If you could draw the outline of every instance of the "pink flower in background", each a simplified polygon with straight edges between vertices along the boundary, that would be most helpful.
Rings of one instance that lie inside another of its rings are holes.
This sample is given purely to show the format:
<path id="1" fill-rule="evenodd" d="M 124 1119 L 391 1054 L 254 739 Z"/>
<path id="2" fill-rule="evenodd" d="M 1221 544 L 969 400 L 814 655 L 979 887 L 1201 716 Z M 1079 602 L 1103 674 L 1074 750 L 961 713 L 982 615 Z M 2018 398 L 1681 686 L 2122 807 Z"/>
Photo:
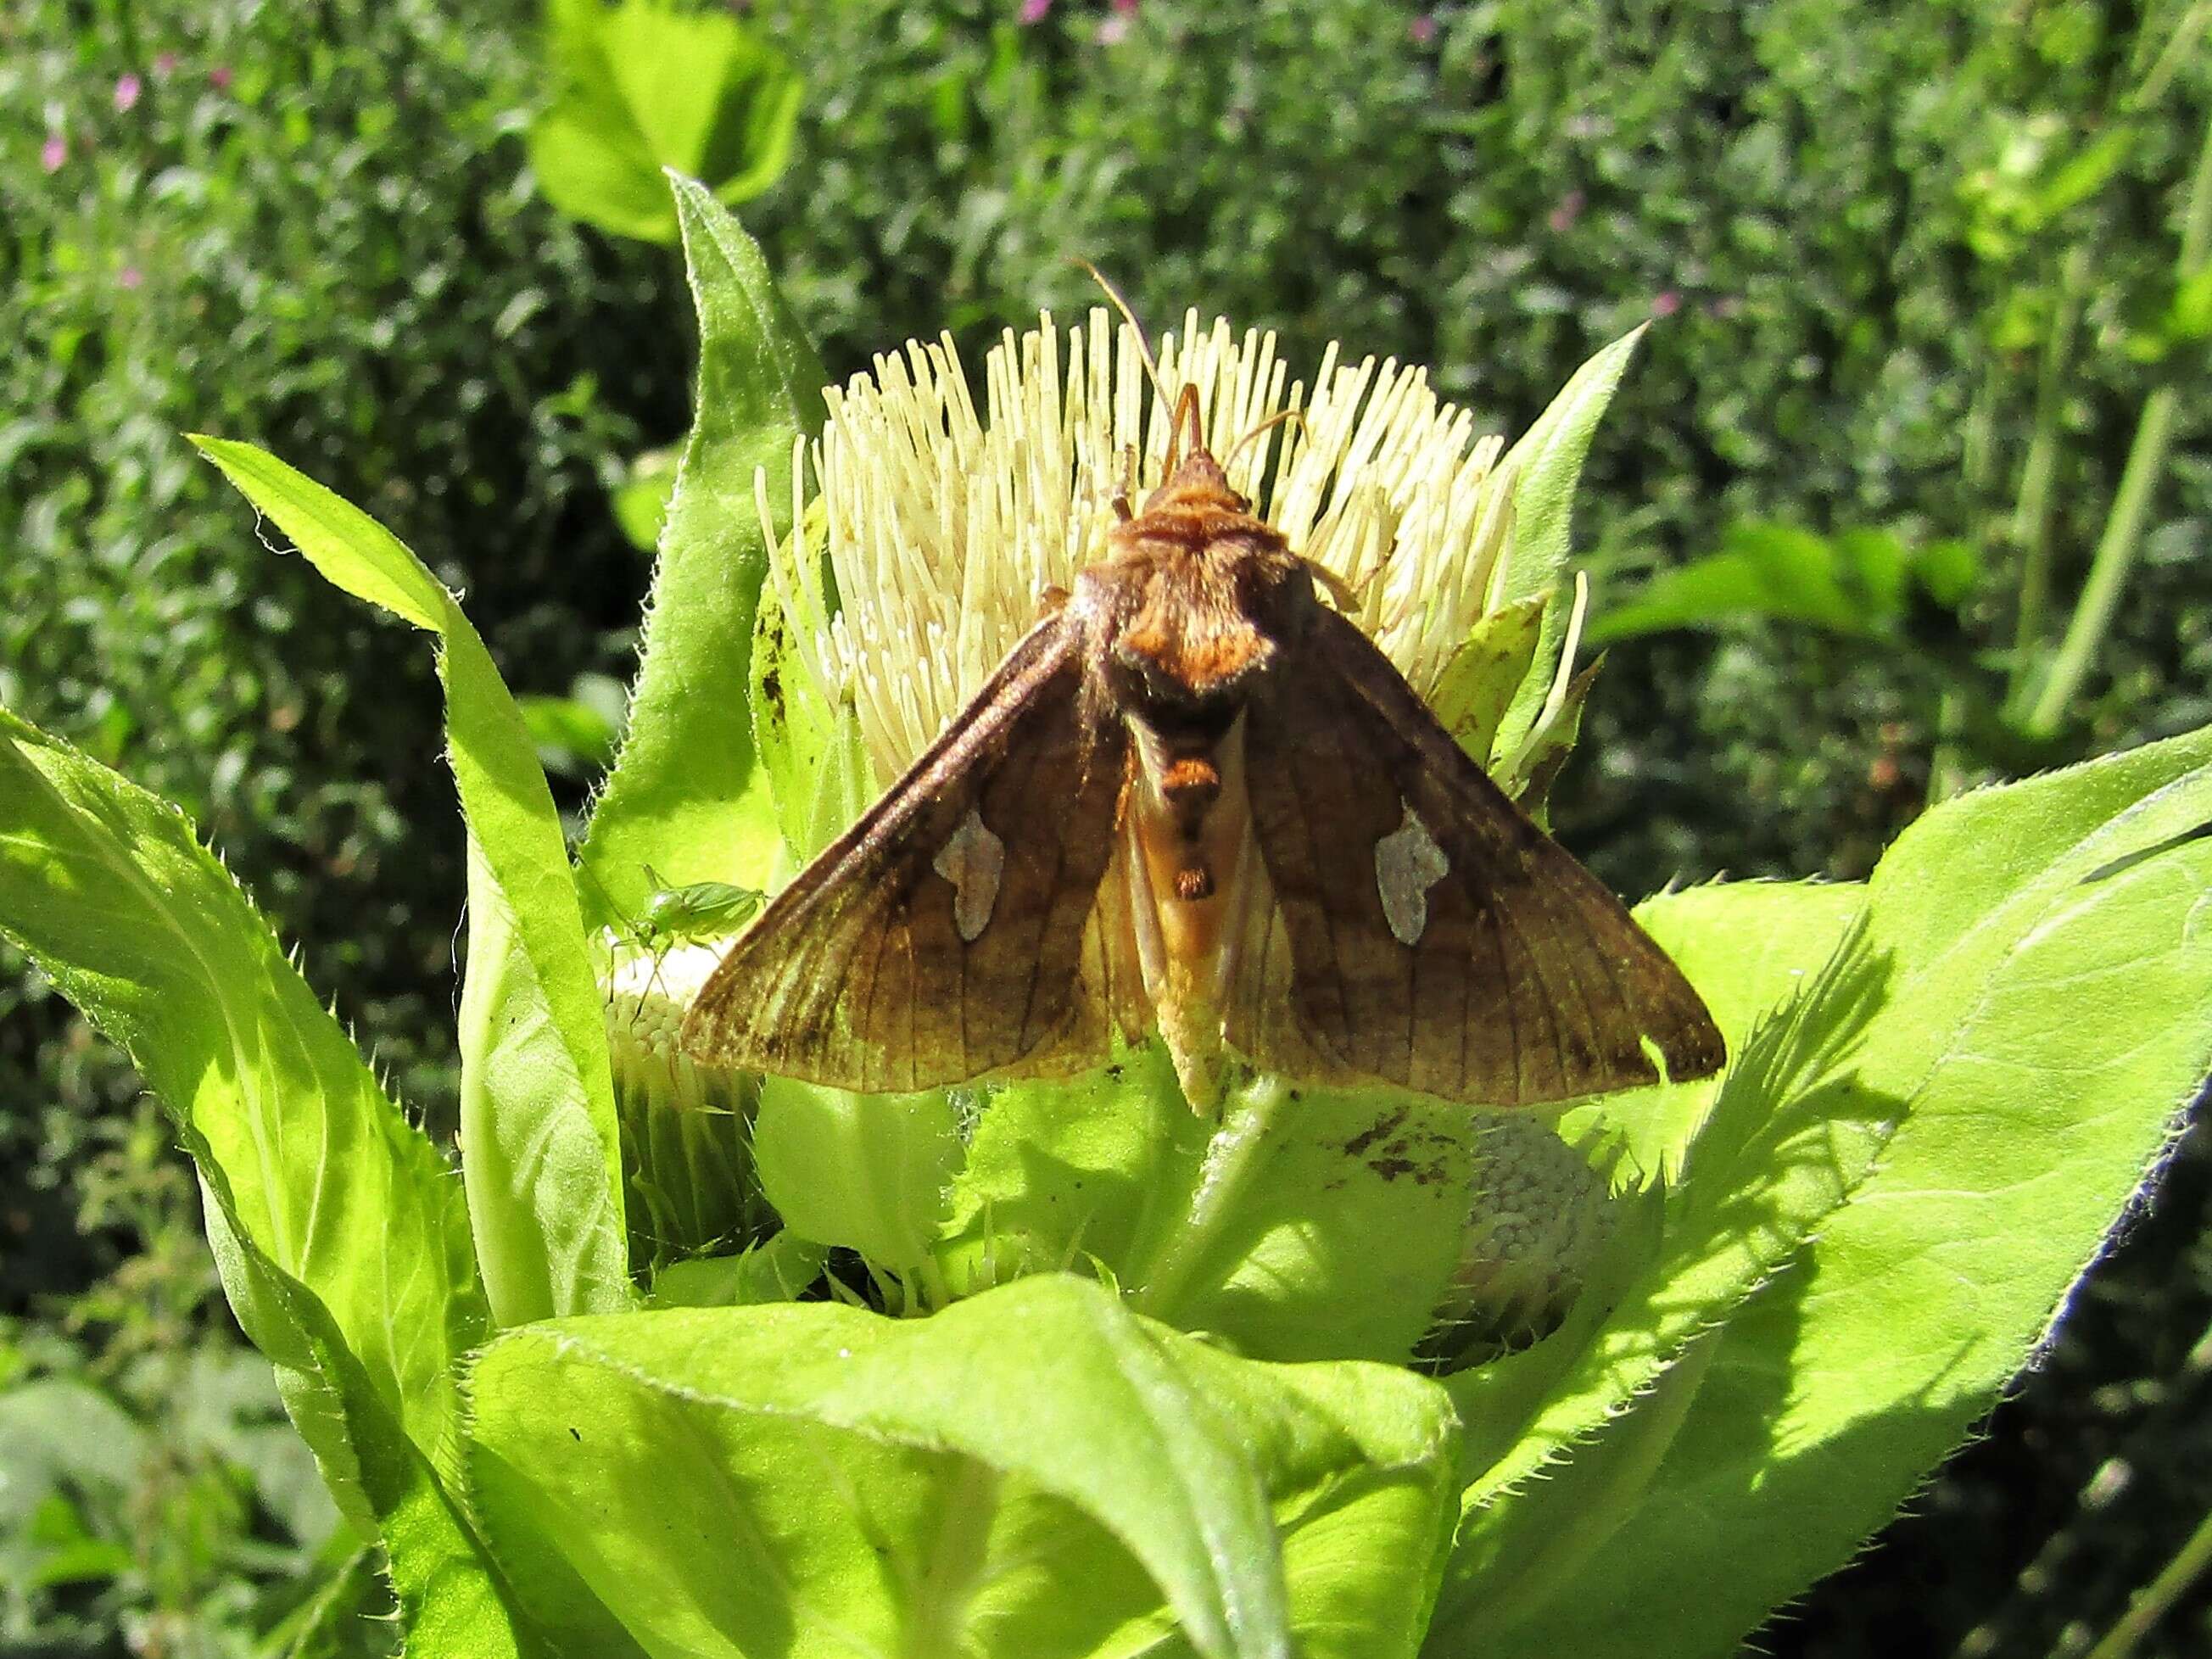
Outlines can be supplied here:
<path id="1" fill-rule="evenodd" d="M 1036 25 L 1043 19 L 1050 9 L 1051 0 L 1022 0 L 1018 15 L 1018 21 L 1024 26 Z"/>
<path id="2" fill-rule="evenodd" d="M 1119 12 L 1103 20 L 1098 25 L 1096 38 L 1100 45 L 1110 46 L 1118 45 L 1127 39 L 1130 30 L 1130 19 L 1127 13 Z"/>
<path id="3" fill-rule="evenodd" d="M 57 172 L 65 164 L 68 157 L 68 148 L 65 137 L 59 131 L 49 135 L 41 148 L 40 161 L 42 168 L 48 175 Z"/>
<path id="4" fill-rule="evenodd" d="M 1586 204 L 1586 194 L 1577 187 L 1570 191 L 1548 214 L 1547 221 L 1553 233 L 1565 233 L 1577 221 Z"/>
<path id="5" fill-rule="evenodd" d="M 153 64 L 158 75 L 166 77 L 174 73 L 179 64 L 178 56 L 174 52 L 166 51 L 157 55 Z"/>
<path id="6" fill-rule="evenodd" d="M 1430 45 L 1436 40 L 1438 31 L 1438 23 L 1432 15 L 1425 13 L 1416 16 L 1407 25 L 1407 33 L 1413 43 L 1422 46 Z"/>
<path id="7" fill-rule="evenodd" d="M 1125 18 L 1133 16 L 1139 9 L 1139 0 L 1111 0 L 1111 8 L 1115 13 Z"/>
<path id="8" fill-rule="evenodd" d="M 1670 317 L 1679 310 L 1681 303 L 1680 295 L 1674 289 L 1666 289 L 1655 295 L 1650 304 L 1652 315 L 1658 318 Z"/>
<path id="9" fill-rule="evenodd" d="M 125 265 L 118 273 L 117 280 L 118 286 L 127 290 L 137 290 L 143 283 L 143 273 L 136 265 Z"/>
<path id="10" fill-rule="evenodd" d="M 231 87 L 234 76 L 232 70 L 227 65 L 219 65 L 210 71 L 210 82 L 217 91 L 227 91 Z"/>
<path id="11" fill-rule="evenodd" d="M 113 105 L 118 112 L 126 112 L 136 106 L 143 91 L 143 82 L 137 73 L 126 73 L 118 79 L 113 88 Z"/>

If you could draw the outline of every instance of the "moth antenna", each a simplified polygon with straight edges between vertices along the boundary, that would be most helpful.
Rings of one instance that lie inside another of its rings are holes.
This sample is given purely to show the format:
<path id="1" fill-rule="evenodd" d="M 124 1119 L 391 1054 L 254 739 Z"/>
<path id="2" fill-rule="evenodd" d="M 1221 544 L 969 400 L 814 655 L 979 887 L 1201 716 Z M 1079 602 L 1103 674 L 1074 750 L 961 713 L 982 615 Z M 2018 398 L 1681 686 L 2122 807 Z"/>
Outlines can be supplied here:
<path id="1" fill-rule="evenodd" d="M 1115 285 L 1092 262 L 1075 257 L 1071 262 L 1087 272 L 1102 289 L 1132 331 L 1140 358 L 1146 368 L 1152 388 L 1164 404 L 1172 403 L 1163 388 L 1156 361 L 1149 344 L 1146 332 L 1129 303 Z"/>
<path id="2" fill-rule="evenodd" d="M 1355 615 L 1364 607 L 1364 593 L 1333 570 L 1309 556 L 1301 560 L 1312 580 L 1328 593 L 1341 614 Z"/>
<path id="3" fill-rule="evenodd" d="M 1078 257 L 1070 262 L 1085 270 L 1096 282 L 1131 329 L 1150 384 L 1161 404 L 1175 410 L 1175 419 L 1171 426 L 1165 473 L 1171 477 L 1178 463 L 1185 401 L 1195 404 L 1196 388 L 1186 382 L 1180 397 L 1170 398 L 1165 391 L 1156 361 L 1141 324 L 1121 292 L 1093 263 Z M 1196 447 L 1203 449 L 1202 434 Z"/>
<path id="4" fill-rule="evenodd" d="M 1172 477 L 1187 455 L 1182 446 L 1185 428 L 1189 428 L 1190 446 L 1188 454 L 1194 455 L 1206 452 L 1198 386 L 1187 381 L 1177 397 L 1165 465 L 1166 477 Z"/>
<path id="5" fill-rule="evenodd" d="M 1254 426 L 1237 439 L 1229 450 L 1219 460 L 1224 473 L 1239 453 L 1248 446 L 1277 426 L 1295 422 L 1302 430 L 1309 429 L 1303 411 L 1294 408 L 1288 408 L 1277 412 Z"/>

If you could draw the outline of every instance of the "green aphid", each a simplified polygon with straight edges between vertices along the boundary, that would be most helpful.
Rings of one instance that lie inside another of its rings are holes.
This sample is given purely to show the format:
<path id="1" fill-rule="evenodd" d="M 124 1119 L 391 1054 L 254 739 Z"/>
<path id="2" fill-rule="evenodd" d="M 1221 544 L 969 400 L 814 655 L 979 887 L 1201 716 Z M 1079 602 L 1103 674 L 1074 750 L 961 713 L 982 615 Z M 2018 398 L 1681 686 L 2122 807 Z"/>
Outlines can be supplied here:
<path id="1" fill-rule="evenodd" d="M 674 888 L 665 885 L 650 866 L 644 866 L 646 875 L 655 885 L 632 927 L 639 947 L 658 952 L 678 944 L 696 942 L 726 934 L 750 919 L 759 910 L 766 896 L 759 890 L 721 882 L 701 882 Z"/>
<path id="2" fill-rule="evenodd" d="M 766 897 L 762 891 L 723 882 L 700 882 L 680 886 L 668 886 L 649 865 L 641 868 L 654 888 L 635 916 L 623 913 L 607 896 L 608 907 L 614 908 L 621 927 L 608 934 L 653 962 L 647 988 L 664 997 L 668 994 L 661 977 L 661 959 L 678 945 L 710 941 L 735 933 L 760 909 Z M 634 1030 L 644 1005 L 641 998 L 631 1013 L 628 1026 Z"/>

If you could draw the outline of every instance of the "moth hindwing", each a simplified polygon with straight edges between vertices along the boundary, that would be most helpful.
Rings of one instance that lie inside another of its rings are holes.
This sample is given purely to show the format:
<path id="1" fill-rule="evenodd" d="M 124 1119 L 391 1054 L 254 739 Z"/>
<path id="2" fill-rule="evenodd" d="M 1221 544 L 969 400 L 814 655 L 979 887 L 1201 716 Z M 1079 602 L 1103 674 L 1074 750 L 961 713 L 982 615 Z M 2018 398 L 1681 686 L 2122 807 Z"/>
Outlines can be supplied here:
<path id="1" fill-rule="evenodd" d="M 1133 1039 L 1156 1023 L 1194 1107 L 1218 1102 L 1227 1053 L 1309 1082 L 1387 1083 L 1490 1107 L 1534 1104 L 1718 1069 L 1723 1042 L 1696 992 L 1615 897 L 1530 820 L 1461 749 L 1381 651 L 1316 593 L 1314 570 L 1235 493 L 1198 436 L 1195 399 L 1186 389 L 1175 422 L 1189 446 L 1139 511 L 1123 505 L 1104 559 L 1079 573 L 1071 594 L 1025 637 L 946 731 L 854 827 L 817 858 L 731 947 L 685 1019 L 684 1043 L 700 1059 L 868 1091 L 927 1088 L 987 1076 L 1067 1072 L 1104 1061 L 1114 1031 Z"/>

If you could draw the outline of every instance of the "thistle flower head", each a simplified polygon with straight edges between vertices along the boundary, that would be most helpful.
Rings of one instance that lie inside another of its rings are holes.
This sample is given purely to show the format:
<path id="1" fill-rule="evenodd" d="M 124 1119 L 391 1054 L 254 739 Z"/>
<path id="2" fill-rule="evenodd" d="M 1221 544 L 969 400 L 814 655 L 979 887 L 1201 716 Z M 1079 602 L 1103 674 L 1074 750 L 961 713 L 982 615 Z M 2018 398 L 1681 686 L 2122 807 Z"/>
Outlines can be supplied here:
<path id="1" fill-rule="evenodd" d="M 830 392 L 826 428 L 794 456 L 790 535 L 771 559 L 770 582 L 815 689 L 830 705 L 853 707 L 878 783 L 901 773 L 961 708 L 1037 616 L 1040 598 L 1103 556 L 1128 450 L 1137 452 L 1139 496 L 1163 479 L 1174 393 L 1186 383 L 1198 388 L 1206 443 L 1225 463 L 1232 485 L 1303 554 L 1338 577 L 1356 599 L 1353 617 L 1426 697 L 1477 619 L 1500 604 L 1511 558 L 1513 489 L 1498 437 L 1477 435 L 1471 413 L 1437 399 L 1422 368 L 1370 357 L 1352 364 L 1332 344 L 1309 380 L 1294 379 L 1271 333 L 1200 323 L 1195 312 L 1162 342 L 1156 387 L 1133 330 L 1096 307 L 1083 324 L 1062 331 L 1048 314 L 1024 335 L 1008 331 L 986 358 L 980 407 L 950 337 L 877 357 L 873 369 Z M 1261 429 L 1285 410 L 1300 418 Z M 866 596 L 839 609 L 831 595 Z"/>

